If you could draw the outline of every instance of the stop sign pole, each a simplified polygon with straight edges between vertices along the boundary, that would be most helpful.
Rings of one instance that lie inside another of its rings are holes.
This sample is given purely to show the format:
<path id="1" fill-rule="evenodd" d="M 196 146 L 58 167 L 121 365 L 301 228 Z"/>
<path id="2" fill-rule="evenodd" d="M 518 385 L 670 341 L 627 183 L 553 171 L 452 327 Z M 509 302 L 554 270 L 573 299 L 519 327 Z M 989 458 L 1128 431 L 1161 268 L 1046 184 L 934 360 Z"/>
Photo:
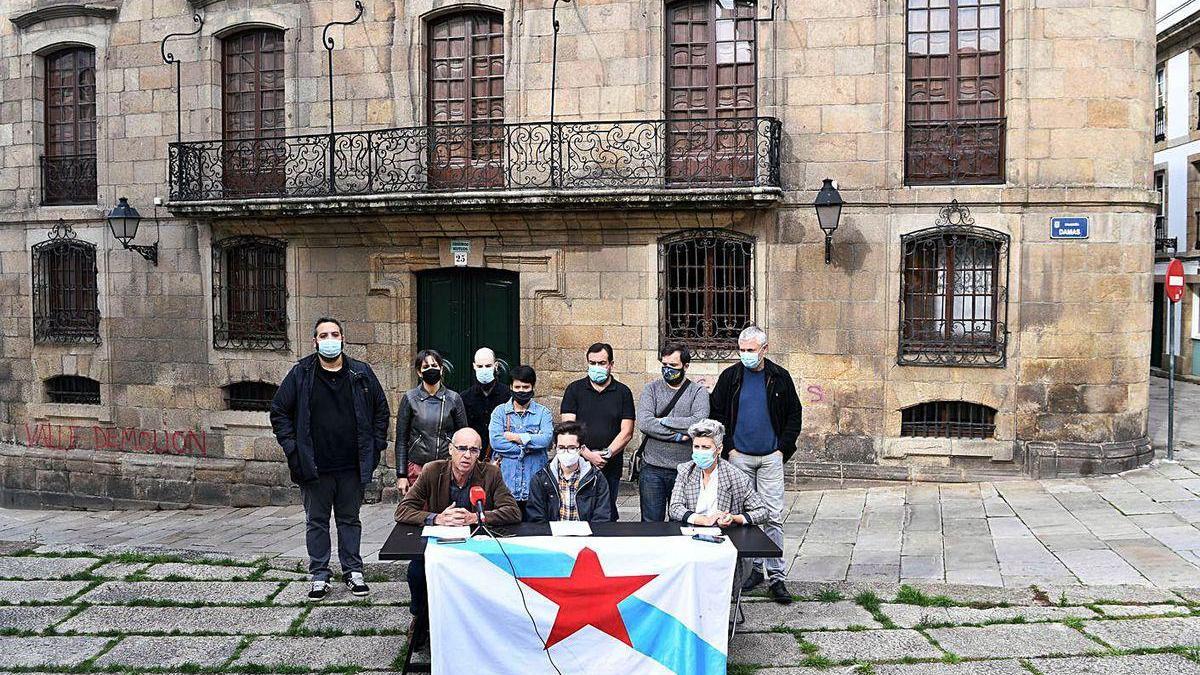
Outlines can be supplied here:
<path id="1" fill-rule="evenodd" d="M 1173 460 L 1173 440 L 1175 363 L 1176 340 L 1174 326 L 1175 306 L 1182 298 L 1185 286 L 1183 263 L 1178 259 L 1173 259 L 1169 262 L 1166 272 L 1165 295 L 1169 302 L 1168 311 L 1168 359 L 1169 363 L 1168 404 L 1167 453 L 1168 460 Z"/>

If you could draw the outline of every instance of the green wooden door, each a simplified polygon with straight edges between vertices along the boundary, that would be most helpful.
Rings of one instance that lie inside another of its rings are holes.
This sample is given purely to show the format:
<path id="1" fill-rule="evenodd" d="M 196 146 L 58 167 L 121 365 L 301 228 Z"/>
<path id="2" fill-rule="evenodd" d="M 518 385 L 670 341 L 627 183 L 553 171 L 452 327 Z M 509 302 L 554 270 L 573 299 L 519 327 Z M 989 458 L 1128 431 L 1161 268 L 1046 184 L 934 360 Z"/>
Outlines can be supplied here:
<path id="1" fill-rule="evenodd" d="M 418 273 L 418 349 L 429 348 L 439 350 L 455 367 L 446 379 L 449 388 L 462 392 L 474 382 L 471 364 L 475 350 L 484 346 L 492 348 L 498 357 L 513 367 L 520 362 L 519 325 L 519 278 L 516 272 L 477 268 L 445 268 Z M 507 372 L 500 377 L 507 382 Z"/>

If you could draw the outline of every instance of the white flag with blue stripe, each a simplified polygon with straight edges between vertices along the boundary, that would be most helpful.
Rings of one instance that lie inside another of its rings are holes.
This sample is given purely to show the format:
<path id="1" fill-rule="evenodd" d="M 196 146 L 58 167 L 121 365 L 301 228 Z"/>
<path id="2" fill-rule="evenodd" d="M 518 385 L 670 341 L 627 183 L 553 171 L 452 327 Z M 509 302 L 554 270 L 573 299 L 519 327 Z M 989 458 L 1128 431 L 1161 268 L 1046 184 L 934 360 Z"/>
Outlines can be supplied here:
<path id="1" fill-rule="evenodd" d="M 438 544 L 431 540 L 425 556 L 430 608 L 432 672 L 459 675 L 478 672 L 523 674 L 560 672 L 564 675 L 594 673 L 719 675 L 726 673 L 728 620 L 736 550 L 729 542 L 714 544 L 681 537 L 600 537 L 578 538 L 528 537 L 504 539 L 476 538 L 460 544 Z"/>

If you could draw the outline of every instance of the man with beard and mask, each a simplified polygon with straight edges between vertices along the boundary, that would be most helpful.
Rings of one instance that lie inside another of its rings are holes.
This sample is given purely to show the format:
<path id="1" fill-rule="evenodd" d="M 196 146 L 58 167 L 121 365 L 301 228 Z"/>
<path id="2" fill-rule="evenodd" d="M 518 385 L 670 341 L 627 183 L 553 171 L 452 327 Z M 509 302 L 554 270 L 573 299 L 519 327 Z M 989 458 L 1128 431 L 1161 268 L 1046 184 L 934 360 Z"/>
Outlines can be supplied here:
<path id="1" fill-rule="evenodd" d="M 530 522 L 548 522 L 561 520 L 607 522 L 611 519 L 607 481 L 601 473 L 581 457 L 582 426 L 575 422 L 562 422 L 554 430 L 555 457 L 535 475 L 532 481 L 526 512 L 526 520 Z"/>
<path id="2" fill-rule="evenodd" d="M 397 481 L 396 486 L 402 496 L 417 478 L 424 464 L 439 459 L 447 459 L 452 435 L 457 430 L 468 426 L 466 411 L 460 396 L 444 385 L 444 372 L 449 366 L 440 353 L 430 348 L 417 353 L 412 365 L 421 383 L 404 393 L 400 400 L 396 428 L 395 451 Z"/>
<path id="3" fill-rule="evenodd" d="M 667 343 L 660 349 L 660 358 L 662 377 L 649 383 L 642 389 L 637 410 L 637 425 L 644 437 L 641 453 L 642 460 L 639 481 L 641 517 L 643 522 L 661 522 L 666 520 L 668 502 L 672 493 L 679 465 L 689 460 L 692 450 L 692 441 L 687 432 L 690 426 L 707 418 L 709 414 L 709 397 L 707 389 L 690 381 L 685 375 L 691 359 L 688 347 L 679 343 Z"/>
<path id="4" fill-rule="evenodd" d="M 270 417 L 274 433 L 286 457 L 291 478 L 300 487 L 306 516 L 306 541 L 311 579 L 309 600 L 320 600 L 328 594 L 332 573 L 329 566 L 331 550 L 329 519 L 332 509 L 337 528 L 339 560 L 344 582 L 354 596 L 366 596 L 370 591 L 363 578 L 360 511 L 366 485 L 372 481 L 372 475 L 387 444 L 386 436 L 390 412 L 383 388 L 369 365 L 344 355 L 342 325 L 334 318 L 322 317 L 315 323 L 313 341 L 317 353 L 301 359 L 287 374 L 272 400 Z"/>
<path id="5" fill-rule="evenodd" d="M 484 439 L 484 462 L 490 459 L 490 449 L 488 427 L 493 410 L 511 398 L 511 390 L 507 385 L 497 379 L 498 371 L 504 362 L 497 362 L 493 350 L 487 347 L 482 347 L 476 351 L 473 362 L 474 382 L 461 396 L 467 413 L 468 425 Z"/>
<path id="6" fill-rule="evenodd" d="M 533 368 L 527 365 L 520 365 L 512 370 L 512 399 L 493 410 L 489 426 L 489 433 L 494 459 L 500 468 L 505 483 L 520 507 L 524 518 L 532 478 L 547 462 L 547 452 L 553 436 L 553 421 L 550 411 L 539 403 L 533 400 L 536 374 Z"/>

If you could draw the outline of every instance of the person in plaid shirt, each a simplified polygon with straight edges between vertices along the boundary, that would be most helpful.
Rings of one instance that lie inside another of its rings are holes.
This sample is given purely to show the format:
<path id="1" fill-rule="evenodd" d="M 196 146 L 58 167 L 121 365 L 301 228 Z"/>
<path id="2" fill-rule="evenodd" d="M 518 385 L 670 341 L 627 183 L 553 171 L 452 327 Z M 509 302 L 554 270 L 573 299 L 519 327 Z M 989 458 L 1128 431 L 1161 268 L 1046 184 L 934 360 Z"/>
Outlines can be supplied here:
<path id="1" fill-rule="evenodd" d="M 580 452 L 584 449 L 580 441 L 583 431 L 581 424 L 569 421 L 558 424 L 554 430 L 554 442 L 555 454 L 553 460 L 536 473 L 530 484 L 529 497 L 526 507 L 526 520 L 530 522 L 546 522 L 560 520 L 573 520 L 606 522 L 612 518 L 607 482 L 600 471 L 581 458 Z"/>

